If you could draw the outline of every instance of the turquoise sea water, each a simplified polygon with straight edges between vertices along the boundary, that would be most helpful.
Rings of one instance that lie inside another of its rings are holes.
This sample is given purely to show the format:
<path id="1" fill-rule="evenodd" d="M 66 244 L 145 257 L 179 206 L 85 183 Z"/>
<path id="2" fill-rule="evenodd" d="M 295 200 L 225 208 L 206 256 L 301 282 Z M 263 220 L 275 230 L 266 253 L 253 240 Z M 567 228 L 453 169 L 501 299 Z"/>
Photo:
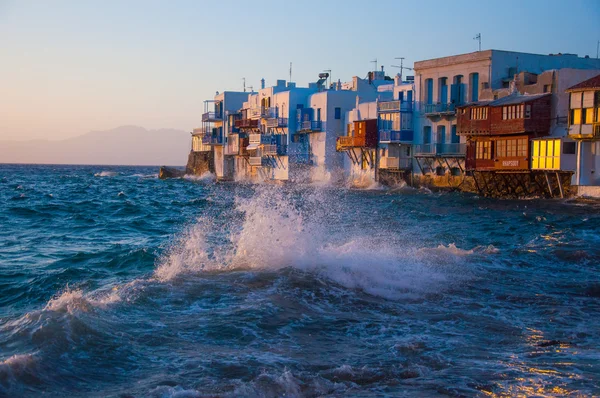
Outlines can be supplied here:
<path id="1" fill-rule="evenodd" d="M 157 168 L 0 165 L 0 396 L 145 397 L 246 396 L 380 396 L 592 395 L 600 393 L 600 203 L 587 201 L 493 200 L 460 194 L 441 194 L 409 189 L 359 191 L 330 187 L 215 184 L 209 179 L 157 180 Z"/>

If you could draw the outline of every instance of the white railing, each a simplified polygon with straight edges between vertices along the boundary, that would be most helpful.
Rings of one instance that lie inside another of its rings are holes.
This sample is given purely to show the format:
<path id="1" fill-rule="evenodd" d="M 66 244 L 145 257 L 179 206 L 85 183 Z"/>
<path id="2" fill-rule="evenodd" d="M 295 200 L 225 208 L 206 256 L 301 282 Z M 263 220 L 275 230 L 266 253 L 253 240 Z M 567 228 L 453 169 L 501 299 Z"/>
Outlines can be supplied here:
<path id="1" fill-rule="evenodd" d="M 397 169 L 399 166 L 399 158 L 395 157 L 381 157 L 379 167 L 382 169 Z"/>
<path id="2" fill-rule="evenodd" d="M 249 144 L 252 145 L 260 145 L 261 143 L 261 134 L 249 134 Z"/>
<path id="3" fill-rule="evenodd" d="M 252 166 L 261 166 L 262 164 L 262 158 L 260 157 L 250 157 L 249 156 L 248 161 L 251 167 Z"/>

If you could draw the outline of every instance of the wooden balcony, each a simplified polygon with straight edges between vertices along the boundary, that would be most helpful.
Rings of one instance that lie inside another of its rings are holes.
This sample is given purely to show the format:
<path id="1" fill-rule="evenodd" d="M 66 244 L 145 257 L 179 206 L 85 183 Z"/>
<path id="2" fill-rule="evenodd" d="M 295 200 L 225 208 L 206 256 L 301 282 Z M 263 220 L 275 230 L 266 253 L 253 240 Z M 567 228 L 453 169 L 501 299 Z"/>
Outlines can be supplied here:
<path id="1" fill-rule="evenodd" d="M 366 141 L 365 136 L 360 137 L 348 136 L 344 136 L 342 137 L 338 137 L 336 141 L 336 151 L 342 151 L 353 148 L 362 147 L 366 147 Z"/>
<path id="2" fill-rule="evenodd" d="M 258 129 L 259 127 L 259 122 L 258 120 L 250 119 L 243 119 L 239 120 L 236 120 L 234 124 L 235 128 L 242 129 Z"/>
<path id="3" fill-rule="evenodd" d="M 383 102 L 379 102 L 378 107 L 379 112 L 383 113 L 388 112 L 412 112 L 412 102 L 390 101 L 385 101 Z"/>

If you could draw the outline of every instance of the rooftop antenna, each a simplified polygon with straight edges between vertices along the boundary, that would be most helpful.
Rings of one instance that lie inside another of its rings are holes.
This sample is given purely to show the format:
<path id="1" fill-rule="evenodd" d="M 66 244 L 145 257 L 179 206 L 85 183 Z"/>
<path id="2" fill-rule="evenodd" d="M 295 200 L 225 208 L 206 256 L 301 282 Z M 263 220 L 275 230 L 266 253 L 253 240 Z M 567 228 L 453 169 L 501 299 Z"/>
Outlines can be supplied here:
<path id="1" fill-rule="evenodd" d="M 332 86 L 331 85 L 331 74 L 332 70 L 330 69 L 325 69 L 327 70 L 323 70 L 323 72 L 327 72 L 329 75 L 329 82 L 328 87 Z"/>
<path id="2" fill-rule="evenodd" d="M 377 71 L 377 58 L 376 58 L 372 61 L 370 62 L 372 63 L 376 64 L 375 65 L 374 71 Z"/>
<path id="3" fill-rule="evenodd" d="M 403 66 L 403 60 L 406 58 L 404 57 L 398 57 L 394 58 L 397 59 L 401 60 L 400 66 L 395 65 L 391 65 L 391 67 L 399 68 L 400 70 L 400 77 L 401 83 L 403 80 L 403 69 L 412 70 L 414 69 L 412 68 Z"/>
<path id="4" fill-rule="evenodd" d="M 479 44 L 478 48 L 480 49 L 477 51 L 481 51 L 481 33 L 479 33 L 472 39 L 477 40 L 478 40 Z"/>
<path id="5" fill-rule="evenodd" d="M 246 78 L 244 77 L 242 78 L 243 82 L 243 92 L 246 92 Z"/>
<path id="6" fill-rule="evenodd" d="M 290 62 L 289 73 L 289 82 L 293 81 L 292 80 L 292 62 Z"/>
<path id="7" fill-rule="evenodd" d="M 251 91 L 249 92 L 253 93 L 254 89 L 253 91 L 253 86 L 248 86 L 248 87 Z"/>

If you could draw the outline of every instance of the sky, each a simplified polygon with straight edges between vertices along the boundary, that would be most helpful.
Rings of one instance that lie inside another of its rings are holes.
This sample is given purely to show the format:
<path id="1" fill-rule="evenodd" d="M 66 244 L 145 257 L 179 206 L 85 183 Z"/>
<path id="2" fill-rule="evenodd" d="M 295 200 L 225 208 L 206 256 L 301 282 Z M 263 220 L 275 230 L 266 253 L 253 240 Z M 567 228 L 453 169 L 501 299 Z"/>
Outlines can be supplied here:
<path id="1" fill-rule="evenodd" d="M 248 86 L 259 87 L 261 77 L 271 86 L 278 79 L 289 79 L 289 62 L 293 63 L 292 80 L 303 86 L 315 80 L 320 72 L 330 68 L 333 80 L 349 81 L 355 75 L 364 77 L 373 66 L 374 58 L 392 75 L 398 71 L 389 66 L 399 62 L 394 57 L 405 57 L 404 66 L 411 66 L 414 61 L 476 51 L 475 34 L 482 33 L 482 49 L 500 49 L 544 54 L 561 52 L 595 56 L 600 33 L 600 0 L 505 0 L 501 2 L 470 0 L 434 1 L 430 0 L 328 1 L 247 1 L 63 0 L 0 0 L 0 140 L 63 139 L 83 134 L 91 130 L 106 130 L 122 125 L 136 125 L 151 129 L 172 128 L 190 131 L 199 125 L 205 99 L 211 99 L 217 91 L 242 90 L 244 77 Z"/>

